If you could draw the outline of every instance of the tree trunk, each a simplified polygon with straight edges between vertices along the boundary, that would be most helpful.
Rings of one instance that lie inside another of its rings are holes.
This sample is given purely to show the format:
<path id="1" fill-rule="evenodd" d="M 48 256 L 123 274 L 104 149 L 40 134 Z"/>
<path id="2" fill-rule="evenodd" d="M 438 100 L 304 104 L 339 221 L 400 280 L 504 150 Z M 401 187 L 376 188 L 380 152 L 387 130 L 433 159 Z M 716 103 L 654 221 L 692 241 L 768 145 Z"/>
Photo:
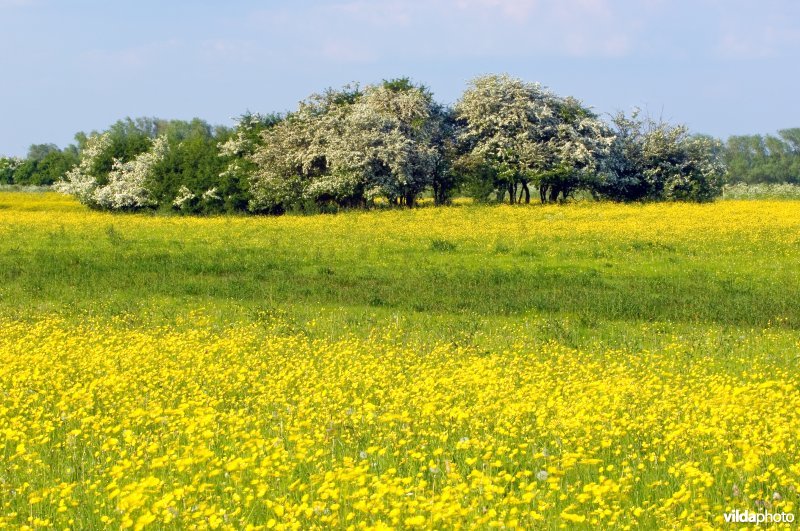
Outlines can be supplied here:
<path id="1" fill-rule="evenodd" d="M 522 191 L 520 195 L 521 198 L 523 191 L 524 193 L 525 199 L 525 203 L 528 204 L 530 203 L 530 192 L 527 181 L 523 181 L 522 184 Z"/>
<path id="2" fill-rule="evenodd" d="M 550 193 L 549 201 L 553 203 L 557 202 L 560 191 L 560 187 L 558 186 L 552 186 Z"/>
<path id="3" fill-rule="evenodd" d="M 547 200 L 547 195 L 546 197 L 547 191 L 547 186 L 543 184 L 540 184 L 539 189 L 540 196 L 540 200 L 542 204 L 545 204 Z"/>

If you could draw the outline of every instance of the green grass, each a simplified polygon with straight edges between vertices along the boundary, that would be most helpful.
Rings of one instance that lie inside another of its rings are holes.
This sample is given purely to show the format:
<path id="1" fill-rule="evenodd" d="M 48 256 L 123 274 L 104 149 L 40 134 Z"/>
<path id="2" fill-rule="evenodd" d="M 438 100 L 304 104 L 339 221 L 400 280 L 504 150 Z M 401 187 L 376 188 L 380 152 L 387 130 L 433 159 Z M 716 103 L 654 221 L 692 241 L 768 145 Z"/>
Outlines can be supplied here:
<path id="1" fill-rule="evenodd" d="M 637 206 L 591 205 L 559 207 L 502 207 L 480 206 L 282 218 L 187 218 L 93 213 L 58 195 L 1 193 L 0 212 L 4 213 L 0 245 L 0 312 L 18 317 L 54 312 L 67 317 L 130 315 L 147 322 L 170 322 L 192 308 L 203 307 L 221 321 L 246 320 L 277 313 L 301 325 L 313 318 L 327 323 L 330 334 L 344 329 L 367 334 L 376 324 L 403 321 L 409 333 L 440 338 L 458 337 L 528 320 L 556 323 L 546 333 L 575 341 L 625 335 L 627 323 L 666 322 L 676 327 L 758 328 L 777 325 L 793 329 L 800 326 L 800 247 L 786 227 L 800 220 L 795 203 L 787 203 L 780 223 L 752 228 L 743 217 L 756 206 Z M 658 225 L 675 226 L 671 234 Z M 700 225 L 696 233 L 687 223 Z"/>

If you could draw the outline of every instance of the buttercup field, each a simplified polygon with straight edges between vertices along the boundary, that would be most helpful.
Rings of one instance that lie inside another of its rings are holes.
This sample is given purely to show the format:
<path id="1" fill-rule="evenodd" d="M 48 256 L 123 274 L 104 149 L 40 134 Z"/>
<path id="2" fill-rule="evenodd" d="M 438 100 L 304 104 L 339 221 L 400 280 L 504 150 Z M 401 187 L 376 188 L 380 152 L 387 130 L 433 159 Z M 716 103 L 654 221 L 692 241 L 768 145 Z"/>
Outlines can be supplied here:
<path id="1" fill-rule="evenodd" d="M 587 203 L 564 207 L 460 206 L 316 216 L 180 218 L 93 212 L 60 194 L 0 193 L 2 335 L 0 339 L 0 525 L 66 528 L 383 528 L 388 527 L 623 528 L 722 527 L 725 511 L 742 510 L 796 513 L 800 480 L 797 296 L 800 243 L 800 205 L 793 201 L 726 201 L 709 204 L 618 205 Z"/>

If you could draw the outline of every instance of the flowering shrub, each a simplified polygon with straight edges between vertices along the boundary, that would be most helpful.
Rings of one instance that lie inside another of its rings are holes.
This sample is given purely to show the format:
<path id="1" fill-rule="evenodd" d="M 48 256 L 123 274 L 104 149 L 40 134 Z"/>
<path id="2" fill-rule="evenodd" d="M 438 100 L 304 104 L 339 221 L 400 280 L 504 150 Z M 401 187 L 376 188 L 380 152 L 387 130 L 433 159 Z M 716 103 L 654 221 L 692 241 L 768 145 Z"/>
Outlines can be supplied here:
<path id="1" fill-rule="evenodd" d="M 83 203 L 95 207 L 113 210 L 132 210 L 157 205 L 148 186 L 150 181 L 154 178 L 157 165 L 164 159 L 168 149 L 166 137 L 159 137 L 154 140 L 149 150 L 141 152 L 129 161 L 114 159 L 111 171 L 104 175 L 98 171 L 99 160 L 111 145 L 111 138 L 108 133 L 90 137 L 82 155 L 80 163 L 72 170 L 67 173 L 63 181 L 56 183 L 55 187 L 57 191 L 74 195 Z"/>
<path id="2" fill-rule="evenodd" d="M 722 195 L 722 199 L 800 199 L 800 185 L 788 183 L 776 184 L 765 183 L 759 184 L 736 183 L 727 185 L 723 188 Z"/>
<path id="3" fill-rule="evenodd" d="M 615 136 L 608 155 L 603 161 L 601 176 L 594 189 L 598 195 L 615 200 L 625 201 L 636 200 L 664 200 L 709 201 L 720 195 L 724 181 L 725 167 L 719 155 L 721 145 L 717 140 L 700 136 L 691 136 L 686 126 L 675 126 L 640 116 L 637 109 L 630 117 L 620 112 L 613 119 Z"/>
<path id="4" fill-rule="evenodd" d="M 491 186 L 477 186 L 481 190 L 494 189 L 500 200 L 506 193 L 511 203 L 519 201 L 524 191 L 526 203 L 530 201 L 529 184 L 539 187 L 541 201 L 554 201 L 560 196 L 565 200 L 575 189 L 589 185 L 587 179 L 593 174 L 601 157 L 607 152 L 613 137 L 596 115 L 574 98 L 560 98 L 536 83 L 527 83 L 506 75 L 491 75 L 474 79 L 455 107 L 456 115 L 463 123 L 458 138 L 465 152 L 463 161 L 474 170 L 483 167 L 490 171 L 477 172 L 481 179 L 491 181 Z"/>
<path id="5" fill-rule="evenodd" d="M 0 185 L 9 185 L 15 183 L 14 176 L 16 170 L 24 163 L 23 159 L 16 157 L 0 157 Z"/>

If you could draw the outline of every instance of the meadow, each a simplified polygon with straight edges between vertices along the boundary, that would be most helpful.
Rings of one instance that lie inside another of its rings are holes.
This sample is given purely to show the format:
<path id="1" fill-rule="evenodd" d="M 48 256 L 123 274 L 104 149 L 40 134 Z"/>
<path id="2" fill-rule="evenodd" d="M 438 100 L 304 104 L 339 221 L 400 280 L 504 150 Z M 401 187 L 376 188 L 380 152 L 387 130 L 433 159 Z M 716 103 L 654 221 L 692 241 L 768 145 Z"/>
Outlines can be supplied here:
<path id="1" fill-rule="evenodd" d="M 461 206 L 282 217 L 194 217 L 112 214 L 88 210 L 65 195 L 0 191 L 0 527 L 283 529 L 334 528 L 718 528 L 730 510 L 796 513 L 800 495 L 800 202 L 791 200 L 640 204 L 581 203 L 562 206 Z"/>

